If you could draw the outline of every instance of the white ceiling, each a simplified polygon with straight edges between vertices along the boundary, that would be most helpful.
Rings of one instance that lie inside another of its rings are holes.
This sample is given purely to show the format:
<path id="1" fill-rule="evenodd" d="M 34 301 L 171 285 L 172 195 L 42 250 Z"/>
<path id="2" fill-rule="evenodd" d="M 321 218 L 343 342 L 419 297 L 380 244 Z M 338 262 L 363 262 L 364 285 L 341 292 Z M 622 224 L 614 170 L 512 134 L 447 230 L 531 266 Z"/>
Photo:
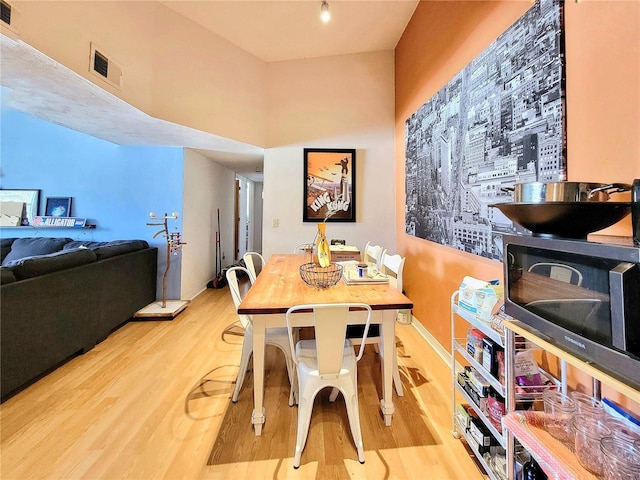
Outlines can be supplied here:
<path id="1" fill-rule="evenodd" d="M 262 181 L 262 149 L 148 116 L 20 41 L 16 42 L 0 34 L 0 78 L 2 85 L 10 89 L 8 103 L 11 107 L 35 116 L 120 145 L 182 146 L 191 148 L 254 181 Z M 196 1 L 186 0 L 170 0 L 161 3 L 266 62 L 389 50 L 394 49 L 417 5 L 418 0 L 329 0 L 331 21 L 325 25 L 319 20 L 321 0 Z M 8 90 L 2 89 L 3 98 Z M 95 113 L 98 104 L 100 115 Z"/>

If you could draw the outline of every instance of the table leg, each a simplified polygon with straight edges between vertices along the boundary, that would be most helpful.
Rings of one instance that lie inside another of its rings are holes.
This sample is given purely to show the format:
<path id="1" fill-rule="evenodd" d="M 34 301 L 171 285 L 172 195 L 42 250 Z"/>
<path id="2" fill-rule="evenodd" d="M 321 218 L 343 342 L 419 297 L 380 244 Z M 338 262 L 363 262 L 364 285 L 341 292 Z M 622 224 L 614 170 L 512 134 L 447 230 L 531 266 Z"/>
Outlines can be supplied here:
<path id="1" fill-rule="evenodd" d="M 261 436 L 262 426 L 265 422 L 265 410 L 263 405 L 264 389 L 264 374 L 265 340 L 266 324 L 265 320 L 260 318 L 260 315 L 253 315 L 253 350 L 254 398 L 254 409 L 252 413 L 252 423 L 254 426 L 256 436 Z"/>
<path id="2" fill-rule="evenodd" d="M 390 426 L 395 409 L 393 402 L 393 357 L 395 353 L 395 310 L 385 310 L 381 312 L 382 317 L 381 328 L 382 341 L 381 352 L 383 368 L 383 397 L 380 403 L 381 410 L 385 421 L 385 426 Z"/>

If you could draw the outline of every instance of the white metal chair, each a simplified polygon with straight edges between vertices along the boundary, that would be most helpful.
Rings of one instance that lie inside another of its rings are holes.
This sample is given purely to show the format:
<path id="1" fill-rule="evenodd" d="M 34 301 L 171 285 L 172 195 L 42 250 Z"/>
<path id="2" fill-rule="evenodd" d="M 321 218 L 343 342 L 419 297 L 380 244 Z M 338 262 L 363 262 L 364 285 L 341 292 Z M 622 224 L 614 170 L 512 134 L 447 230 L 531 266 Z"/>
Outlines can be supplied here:
<path id="1" fill-rule="evenodd" d="M 289 401 L 290 406 L 295 405 L 294 390 L 294 384 L 295 380 L 294 371 L 294 366 L 292 358 L 289 338 L 289 334 L 287 328 L 282 327 L 278 328 L 270 328 L 266 330 L 265 341 L 265 345 L 272 345 L 280 349 L 284 353 L 288 376 L 291 385 Z M 242 387 L 253 349 L 252 320 L 250 316 L 237 314 L 241 324 L 244 329 L 244 335 L 240 365 L 235 387 L 232 397 L 232 403 L 237 402 L 240 391 Z M 252 284 L 250 273 L 246 268 L 237 266 L 229 268 L 226 273 L 227 280 L 236 311 L 242 300 L 237 275 L 241 271 L 247 274 Z M 297 329 L 293 334 L 297 336 Z"/>
<path id="2" fill-rule="evenodd" d="M 314 400 L 318 392 L 326 387 L 333 387 L 343 394 L 347 410 L 351 432 L 357 450 L 359 463 L 364 463 L 364 453 L 359 415 L 357 388 L 357 363 L 362 356 L 371 318 L 371 309 L 369 305 L 358 303 L 341 304 L 299 305 L 290 308 L 286 314 L 286 319 L 293 359 L 297 367 L 298 396 L 299 400 L 297 434 L 293 468 L 299 468 L 302 453 L 307 439 Z M 302 310 L 311 311 L 314 318 L 315 339 L 296 341 L 292 316 Z M 359 351 L 356 357 L 352 342 L 344 336 L 351 315 L 358 315 L 366 313 L 366 321 Z M 363 311 L 356 312 L 349 309 Z"/>
<path id="3" fill-rule="evenodd" d="M 403 257 L 398 254 L 388 255 L 384 250 L 380 271 L 386 274 L 389 278 L 389 284 L 401 292 L 403 283 L 403 270 L 405 261 L 405 257 Z M 404 394 L 399 371 L 397 359 L 397 353 L 394 348 L 393 357 L 393 382 L 398 396 L 403 396 Z M 379 333 L 380 325 L 373 325 L 370 330 L 370 334 L 368 335 L 365 344 L 376 344 L 376 351 L 382 348 L 382 340 Z M 360 333 L 357 325 L 348 329 L 348 335 L 356 346 L 359 340 L 351 337 Z M 402 311 L 403 315 L 410 315 L 410 311 Z M 333 395 L 338 394 L 334 390 Z M 398 315 L 401 315 L 399 310 Z"/>
<path id="4" fill-rule="evenodd" d="M 582 283 L 583 277 L 580 271 L 573 267 L 568 265 L 558 263 L 546 262 L 540 262 L 531 265 L 528 270 L 529 272 L 536 273 L 567 283 L 571 283 L 580 286 Z"/>
<path id="5" fill-rule="evenodd" d="M 257 276 L 265 265 L 266 262 L 264 258 L 260 253 L 256 252 L 247 252 L 243 255 L 243 259 L 250 276 L 252 284 L 256 280 Z M 255 268 L 259 265 L 259 269 Z"/>
<path id="6" fill-rule="evenodd" d="M 371 244 L 369 241 L 366 245 L 362 255 L 362 259 L 364 263 L 375 264 L 378 269 L 381 269 L 382 258 L 386 250 L 382 246 L 376 245 Z"/>

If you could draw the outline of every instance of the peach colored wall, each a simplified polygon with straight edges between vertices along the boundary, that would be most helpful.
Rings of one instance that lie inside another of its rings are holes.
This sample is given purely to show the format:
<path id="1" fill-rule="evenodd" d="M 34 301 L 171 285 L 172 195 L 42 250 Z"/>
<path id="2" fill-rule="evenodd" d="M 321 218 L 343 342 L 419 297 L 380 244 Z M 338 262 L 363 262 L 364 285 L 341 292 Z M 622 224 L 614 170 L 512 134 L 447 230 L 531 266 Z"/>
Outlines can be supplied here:
<path id="1" fill-rule="evenodd" d="M 267 64 L 202 27 L 174 12 L 159 2 L 117 1 L 29 1 L 11 0 L 17 15 L 12 23 L 21 40 L 109 92 L 151 116 L 253 145 L 265 146 L 266 141 L 266 85 Z M 90 46 L 91 42 L 123 68 L 123 83 L 120 91 L 89 72 Z"/>
<path id="2" fill-rule="evenodd" d="M 407 257 L 404 275 L 407 294 L 414 302 L 414 315 L 446 349 L 450 349 L 450 296 L 465 275 L 488 279 L 502 278 L 502 264 L 404 234 L 405 189 L 404 184 L 404 121 L 528 9 L 533 2 L 490 1 L 420 2 L 396 49 L 396 140 L 397 250 Z M 640 2 L 594 1 L 582 0 L 578 2 L 566 2 L 565 19 L 566 24 L 568 181 L 627 182 L 640 177 L 640 52 Z M 625 220 L 607 230 L 608 234 L 631 235 L 630 219 Z M 586 383 L 576 372 L 575 383 Z"/>

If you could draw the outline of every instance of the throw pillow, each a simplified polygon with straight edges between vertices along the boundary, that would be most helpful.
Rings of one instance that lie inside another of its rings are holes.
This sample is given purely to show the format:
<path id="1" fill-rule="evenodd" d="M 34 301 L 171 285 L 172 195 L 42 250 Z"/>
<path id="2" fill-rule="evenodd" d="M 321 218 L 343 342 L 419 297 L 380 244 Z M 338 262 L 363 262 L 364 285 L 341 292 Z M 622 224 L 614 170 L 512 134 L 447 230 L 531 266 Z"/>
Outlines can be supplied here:
<path id="1" fill-rule="evenodd" d="M 12 243 L 10 251 L 2 261 L 2 265 L 5 266 L 11 262 L 22 258 L 35 256 L 38 255 L 45 255 L 62 250 L 63 246 L 73 239 L 67 238 L 44 238 L 36 237 L 34 238 L 18 238 Z"/>
<path id="2" fill-rule="evenodd" d="M 95 262 L 97 258 L 95 253 L 89 249 L 79 249 L 75 250 L 64 250 L 47 255 L 37 256 L 19 259 L 6 266 L 11 266 L 14 274 L 17 280 L 22 280 L 35 277 L 42 275 L 83 265 Z"/>
<path id="3" fill-rule="evenodd" d="M 0 262 L 4 259 L 9 252 L 10 252 L 12 243 L 15 241 L 15 238 L 3 238 L 1 239 L 0 240 Z"/>
<path id="4" fill-rule="evenodd" d="M 143 240 L 113 240 L 115 241 L 99 242 L 90 242 L 74 241 L 70 242 L 64 246 L 64 249 L 83 248 L 87 248 L 91 249 L 96 253 L 98 260 L 106 259 L 111 257 L 144 249 L 149 247 L 148 241 Z"/>

